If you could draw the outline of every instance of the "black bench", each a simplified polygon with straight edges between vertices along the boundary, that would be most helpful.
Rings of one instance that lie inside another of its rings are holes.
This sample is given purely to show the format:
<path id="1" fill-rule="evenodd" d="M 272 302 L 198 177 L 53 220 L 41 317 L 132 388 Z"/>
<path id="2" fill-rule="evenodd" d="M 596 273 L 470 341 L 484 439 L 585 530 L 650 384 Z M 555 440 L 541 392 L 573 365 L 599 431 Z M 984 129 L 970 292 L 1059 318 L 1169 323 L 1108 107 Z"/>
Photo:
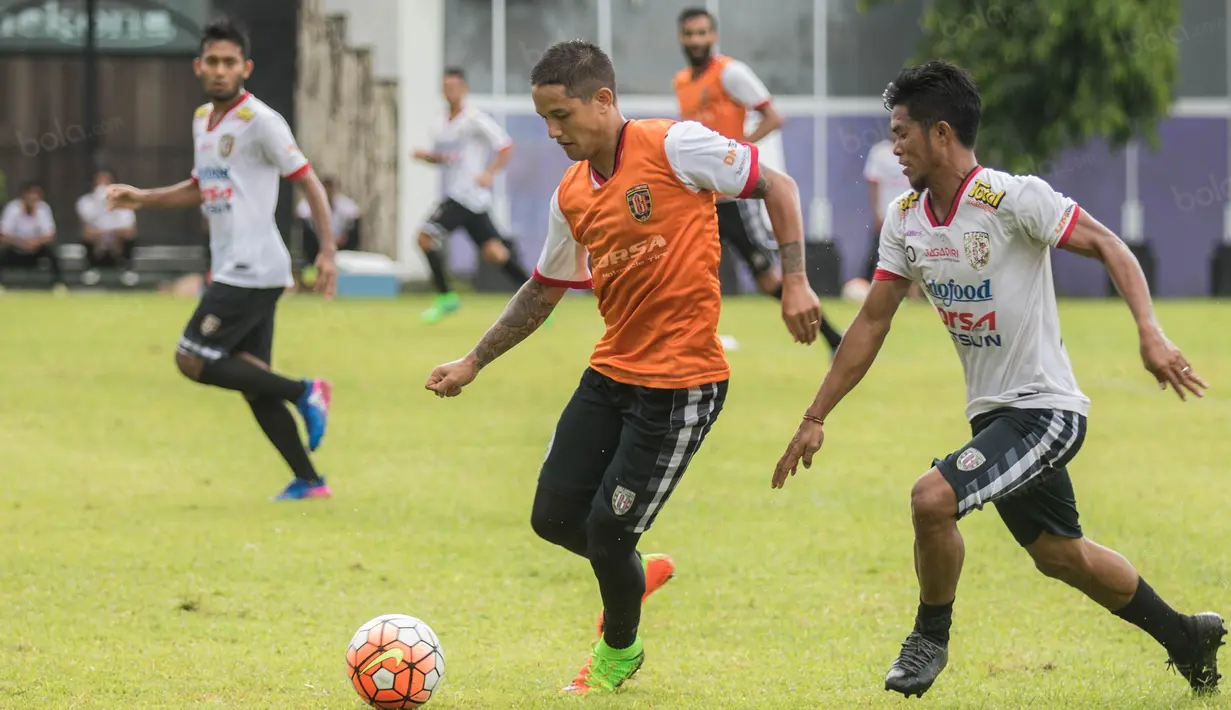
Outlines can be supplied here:
<path id="1" fill-rule="evenodd" d="M 207 250 L 200 246 L 139 245 L 134 248 L 133 267 L 139 276 L 140 282 L 132 288 L 123 285 L 120 279 L 122 271 L 118 269 L 99 269 L 100 281 L 92 287 L 82 286 L 81 276 L 88 268 L 85 245 L 72 243 L 58 245 L 57 250 L 65 280 L 70 289 L 97 289 L 152 290 L 161 284 L 192 273 L 204 274 L 209 268 Z M 51 274 L 45 265 L 37 269 L 5 271 L 5 286 L 12 288 L 45 288 L 51 285 Z"/>

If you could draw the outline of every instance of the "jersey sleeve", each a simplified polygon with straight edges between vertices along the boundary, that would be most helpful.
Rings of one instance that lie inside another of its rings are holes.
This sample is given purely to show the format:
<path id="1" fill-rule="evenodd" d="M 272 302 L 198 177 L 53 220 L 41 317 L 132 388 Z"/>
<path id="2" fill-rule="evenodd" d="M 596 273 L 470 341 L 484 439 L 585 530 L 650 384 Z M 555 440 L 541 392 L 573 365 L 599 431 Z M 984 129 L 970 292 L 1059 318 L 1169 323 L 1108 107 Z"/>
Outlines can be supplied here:
<path id="1" fill-rule="evenodd" d="M 694 121 L 677 122 L 669 128 L 665 138 L 666 153 L 675 174 L 685 185 L 698 190 L 708 190 L 728 196 L 747 198 L 753 191 L 760 176 L 758 146 L 729 139 Z"/>
<path id="2" fill-rule="evenodd" d="M 1080 207 L 1074 200 L 1056 191 L 1044 180 L 1035 176 L 1023 176 L 1020 181 L 1016 197 L 1012 203 L 1012 213 L 1021 229 L 1029 238 L 1045 245 L 1060 248 L 1064 246 L 1073 231 L 1080 213 Z"/>
<path id="3" fill-rule="evenodd" d="M 905 238 L 899 226 L 902 220 L 895 218 L 888 218 L 883 221 L 879 239 L 877 268 L 874 273 L 874 280 L 895 280 L 911 278 L 906 250 Z M 891 212 L 895 204 L 891 203 L 886 210 L 887 215 Z"/>
<path id="4" fill-rule="evenodd" d="M 260 123 L 258 137 L 267 159 L 278 168 L 282 176 L 289 180 L 297 180 L 308 172 L 310 163 L 298 146 L 289 126 L 283 117 L 277 114 L 267 114 Z"/>
<path id="5" fill-rule="evenodd" d="M 490 116 L 479 112 L 475 118 L 474 126 L 480 135 L 489 145 L 494 150 L 499 150 L 512 145 L 512 140 L 505 130 Z"/>
<path id="6" fill-rule="evenodd" d="M 772 96 L 766 86 L 747 64 L 733 59 L 724 66 L 721 76 L 721 81 L 724 89 L 734 100 L 749 109 L 760 110 L 772 102 Z"/>
<path id="7" fill-rule="evenodd" d="M 558 189 L 551 198 L 547 236 L 541 255 L 533 273 L 533 279 L 546 286 L 581 289 L 588 289 L 592 287 L 592 280 L 585 248 L 575 240 L 570 227 L 559 206 Z"/>

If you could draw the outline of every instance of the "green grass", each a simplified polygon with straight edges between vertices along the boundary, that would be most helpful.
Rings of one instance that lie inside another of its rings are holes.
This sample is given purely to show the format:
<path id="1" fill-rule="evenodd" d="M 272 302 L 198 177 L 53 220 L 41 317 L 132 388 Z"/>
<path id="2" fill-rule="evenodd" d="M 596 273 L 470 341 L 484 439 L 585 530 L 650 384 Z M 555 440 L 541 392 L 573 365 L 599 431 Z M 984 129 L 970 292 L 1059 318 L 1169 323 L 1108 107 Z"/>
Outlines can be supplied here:
<path id="1" fill-rule="evenodd" d="M 0 693 L 0 708 L 362 708 L 344 674 L 344 653 L 355 627 L 379 613 L 404 612 L 428 620 L 443 641 L 448 671 L 432 708 L 874 708 L 903 706 L 880 685 L 913 618 L 916 593 L 907 498 L 914 478 L 966 439 L 963 383 L 952 347 L 932 310 L 908 303 L 869 378 L 831 419 L 819 465 L 771 492 L 770 473 L 827 367 L 827 352 L 791 345 L 772 302 L 752 297 L 727 301 L 722 331 L 740 338 L 726 410 L 642 548 L 674 554 L 679 576 L 648 603 L 642 629 L 649 659 L 638 677 L 615 698 L 558 698 L 588 651 L 599 598 L 587 564 L 533 537 L 528 513 L 544 446 L 602 328 L 590 297 L 568 299 L 554 324 L 492 367 L 460 398 L 440 401 L 421 388 L 432 365 L 463 355 L 502 307 L 503 299 L 467 297 L 461 314 L 431 329 L 417 322 L 424 300 L 372 303 L 289 298 L 281 306 L 275 362 L 283 372 L 329 376 L 336 384 L 334 418 L 318 460 L 336 492 L 332 501 L 277 505 L 267 501 L 289 478 L 238 396 L 184 382 L 171 364 L 174 345 L 193 303 L 156 297 L 50 297 L 9 294 L 0 299 Z M 1081 383 L 1094 402 L 1086 446 L 1072 468 L 1088 535 L 1127 554 L 1157 590 L 1183 611 L 1230 610 L 1227 491 L 1231 422 L 1231 311 L 1214 303 L 1165 303 L 1159 308 L 1168 332 L 1215 388 L 1204 401 L 1182 405 L 1141 370 L 1130 316 L 1118 302 L 1065 302 L 1065 337 Z M 969 551 L 956 608 L 950 667 L 923 702 L 943 708 L 1231 708 L 1227 699 L 1193 701 L 1152 640 L 1060 584 L 1041 578 L 990 509 L 962 521 Z M 853 308 L 835 303 L 830 313 L 847 323 Z"/>

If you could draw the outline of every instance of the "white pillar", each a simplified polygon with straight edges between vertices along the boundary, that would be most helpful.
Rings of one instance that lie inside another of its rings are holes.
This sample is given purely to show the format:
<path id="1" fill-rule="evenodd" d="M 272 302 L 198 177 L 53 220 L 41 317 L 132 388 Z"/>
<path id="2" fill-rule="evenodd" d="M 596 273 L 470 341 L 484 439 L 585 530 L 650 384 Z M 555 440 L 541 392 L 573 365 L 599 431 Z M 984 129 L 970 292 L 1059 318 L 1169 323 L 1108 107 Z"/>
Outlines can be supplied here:
<path id="1" fill-rule="evenodd" d="M 427 275 L 426 261 L 417 243 L 418 228 L 437 200 L 440 188 L 438 171 L 413 160 L 412 153 L 416 148 L 427 147 L 431 138 L 433 119 L 444 108 L 440 90 L 440 80 L 444 67 L 444 0 L 404 0 L 398 3 L 396 20 L 398 24 L 398 167 L 397 262 L 410 277 Z"/>
<path id="2" fill-rule="evenodd" d="M 1135 245 L 1144 242 L 1143 210 L 1140 200 L 1139 176 L 1140 148 L 1138 141 L 1132 140 L 1127 145 L 1125 153 L 1126 167 L 1126 196 L 1122 208 L 1121 236 L 1126 243 Z"/>
<path id="3" fill-rule="evenodd" d="M 492 33 L 491 37 L 493 78 L 492 94 L 501 100 L 507 93 L 507 7 L 506 0 L 492 0 Z M 491 216 L 500 231 L 507 236 L 511 233 L 512 226 L 510 201 L 508 197 L 507 169 L 498 173 L 493 189 L 493 207 Z M 507 114 L 502 110 L 492 113 L 498 123 L 507 131 Z"/>
<path id="4" fill-rule="evenodd" d="M 813 194 L 811 202 L 811 217 L 806 241 L 833 241 L 832 206 L 828 196 L 828 111 L 820 111 L 814 118 Z M 813 0 L 813 49 L 814 95 L 828 106 L 827 55 L 827 0 Z"/>
<path id="5" fill-rule="evenodd" d="M 1227 48 L 1227 80 L 1228 84 L 1226 93 L 1229 100 L 1231 97 L 1231 23 L 1226 23 L 1226 36 L 1225 40 Z M 1231 202 L 1227 202 L 1224 209 L 1224 228 L 1223 243 L 1231 246 Z M 1231 115 L 1225 117 L 1227 122 L 1228 138 L 1228 172 L 1231 176 Z M 1231 0 L 1226 1 L 1226 17 L 1231 17 Z"/>

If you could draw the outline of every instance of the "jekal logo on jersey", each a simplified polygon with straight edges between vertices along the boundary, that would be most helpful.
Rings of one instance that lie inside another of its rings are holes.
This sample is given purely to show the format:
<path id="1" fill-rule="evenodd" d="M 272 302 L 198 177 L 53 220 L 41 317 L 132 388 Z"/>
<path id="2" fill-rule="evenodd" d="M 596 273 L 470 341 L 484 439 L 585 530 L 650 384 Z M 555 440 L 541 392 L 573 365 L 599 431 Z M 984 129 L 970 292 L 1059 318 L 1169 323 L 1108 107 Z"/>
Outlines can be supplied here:
<path id="1" fill-rule="evenodd" d="M 990 183 L 976 179 L 967 197 L 966 203 L 994 214 L 999 207 L 1005 195 L 1006 191 L 993 192 Z"/>
<path id="2" fill-rule="evenodd" d="M 626 191 L 626 199 L 630 212 L 635 220 L 641 223 L 647 222 L 651 216 L 652 208 L 652 202 L 650 190 L 648 184 L 639 184 Z"/>
<path id="3" fill-rule="evenodd" d="M 220 157 L 225 158 L 229 156 L 233 150 L 235 139 L 233 135 L 228 134 L 223 136 L 219 139 L 218 146 L 218 153 Z"/>
<path id="4" fill-rule="evenodd" d="M 980 271 L 988 265 L 990 257 L 990 237 L 988 232 L 965 232 L 964 237 L 964 246 L 968 264 L 976 271 Z"/>
<path id="5" fill-rule="evenodd" d="M 992 300 L 992 291 L 990 279 L 986 279 L 977 286 L 960 284 L 951 278 L 946 284 L 933 279 L 927 283 L 928 293 L 938 302 L 947 306 L 956 303 L 965 303 L 988 302 Z"/>

